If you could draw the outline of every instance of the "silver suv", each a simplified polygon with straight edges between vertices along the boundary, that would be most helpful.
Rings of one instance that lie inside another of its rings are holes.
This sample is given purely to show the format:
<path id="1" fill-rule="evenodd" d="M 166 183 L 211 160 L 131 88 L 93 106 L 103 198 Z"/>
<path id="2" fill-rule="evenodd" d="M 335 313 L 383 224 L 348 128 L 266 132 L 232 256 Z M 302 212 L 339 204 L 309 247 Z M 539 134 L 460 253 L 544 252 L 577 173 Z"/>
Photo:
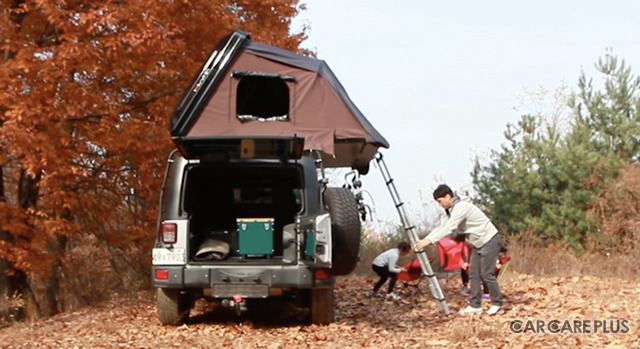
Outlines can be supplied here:
<path id="1" fill-rule="evenodd" d="M 321 324 L 330 323 L 333 318 L 333 292 L 334 276 L 349 274 L 354 268 L 358 259 L 360 235 L 360 223 L 357 203 L 349 189 L 326 187 L 324 178 L 318 179 L 315 159 L 306 154 L 297 159 L 230 159 L 224 162 L 202 159 L 188 160 L 181 156 L 172 157 L 164 207 L 153 255 L 153 283 L 157 288 L 157 304 L 160 322 L 164 324 L 179 324 L 186 320 L 195 299 L 202 297 L 219 300 L 226 305 L 234 306 L 240 312 L 246 309 L 246 299 L 261 299 L 279 297 L 297 301 L 310 309 L 310 322 Z"/>

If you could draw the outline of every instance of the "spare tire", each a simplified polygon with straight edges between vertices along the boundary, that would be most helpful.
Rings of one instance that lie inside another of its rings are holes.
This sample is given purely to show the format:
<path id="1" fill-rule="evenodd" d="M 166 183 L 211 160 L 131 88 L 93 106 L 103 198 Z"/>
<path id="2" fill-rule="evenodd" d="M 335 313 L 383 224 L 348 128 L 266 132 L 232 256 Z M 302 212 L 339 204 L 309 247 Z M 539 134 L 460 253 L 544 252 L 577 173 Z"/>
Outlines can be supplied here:
<path id="1" fill-rule="evenodd" d="M 345 188 L 327 188 L 324 193 L 324 203 L 328 210 L 331 217 L 332 239 L 332 266 L 328 272 L 332 275 L 340 276 L 350 274 L 356 267 L 359 257 L 359 253 L 361 228 L 357 203 L 353 195 L 349 189 Z"/>

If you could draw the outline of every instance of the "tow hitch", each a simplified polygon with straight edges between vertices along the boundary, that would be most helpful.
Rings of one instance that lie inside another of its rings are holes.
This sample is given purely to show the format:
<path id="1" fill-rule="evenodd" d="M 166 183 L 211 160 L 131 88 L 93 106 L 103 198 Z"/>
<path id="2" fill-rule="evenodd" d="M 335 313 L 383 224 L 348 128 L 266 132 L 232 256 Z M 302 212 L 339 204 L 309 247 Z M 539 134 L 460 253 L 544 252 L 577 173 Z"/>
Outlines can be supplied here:
<path id="1" fill-rule="evenodd" d="M 227 307 L 231 307 L 235 308 L 236 313 L 239 317 L 243 313 L 247 311 L 247 307 L 246 302 L 241 295 L 234 295 L 232 299 L 223 299 L 221 303 L 223 306 Z"/>

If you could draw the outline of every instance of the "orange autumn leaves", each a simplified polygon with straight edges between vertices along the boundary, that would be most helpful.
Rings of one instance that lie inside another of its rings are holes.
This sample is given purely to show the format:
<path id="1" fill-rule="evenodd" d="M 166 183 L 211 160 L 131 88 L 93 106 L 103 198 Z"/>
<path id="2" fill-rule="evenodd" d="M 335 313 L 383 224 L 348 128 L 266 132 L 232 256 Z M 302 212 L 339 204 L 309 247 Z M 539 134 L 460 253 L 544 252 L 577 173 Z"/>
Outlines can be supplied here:
<path id="1" fill-rule="evenodd" d="M 0 164 L 3 175 L 0 191 L 0 257 L 9 261 L 8 271 L 22 271 L 33 277 L 43 277 L 60 271 L 51 271 L 52 259 L 63 260 L 67 245 L 74 242 L 74 237 L 92 235 L 98 237 L 98 241 L 114 248 L 138 248 L 144 255 L 153 240 L 158 197 L 167 155 L 172 147 L 167 124 L 175 103 L 216 42 L 224 35 L 236 29 L 248 31 L 255 39 L 295 51 L 307 35 L 303 32 L 289 34 L 290 19 L 304 8 L 295 0 L 241 1 L 206 0 L 186 1 L 161 0 L 105 1 L 26 0 L 22 1 L 1 0 L 0 24 L 2 61 L 0 75 L 3 87 L 0 91 Z"/>

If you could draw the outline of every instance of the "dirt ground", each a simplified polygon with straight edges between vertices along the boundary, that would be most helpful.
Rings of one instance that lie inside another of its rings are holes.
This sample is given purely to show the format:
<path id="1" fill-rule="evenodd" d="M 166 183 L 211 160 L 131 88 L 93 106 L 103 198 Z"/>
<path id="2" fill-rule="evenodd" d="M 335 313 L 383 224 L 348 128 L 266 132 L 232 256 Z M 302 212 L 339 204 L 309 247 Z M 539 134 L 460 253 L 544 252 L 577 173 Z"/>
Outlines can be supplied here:
<path id="1" fill-rule="evenodd" d="M 579 346 L 637 348 L 640 342 L 640 285 L 633 281 L 587 277 L 539 277 L 511 272 L 501 282 L 505 298 L 504 313 L 499 315 L 460 316 L 454 313 L 466 305 L 465 297 L 457 294 L 459 280 L 454 277 L 440 281 L 452 314 L 447 316 L 440 312 L 436 301 L 431 296 L 425 280 L 415 285 L 398 284 L 398 290 L 403 298 L 398 302 L 366 297 L 365 293 L 373 283 L 373 279 L 353 276 L 339 279 L 336 288 L 336 322 L 327 326 L 310 325 L 303 323 L 304 313 L 279 305 L 238 317 L 230 311 L 200 301 L 192 312 L 189 323 L 178 327 L 162 326 L 158 323 L 153 292 L 141 292 L 134 296 L 120 298 L 91 308 L 87 308 L 31 323 L 15 324 L 0 330 L 0 347 L 5 348 L 217 348 L 224 347 L 247 348 L 407 348 L 444 347 L 477 348 L 503 348 L 575 347 Z"/>

